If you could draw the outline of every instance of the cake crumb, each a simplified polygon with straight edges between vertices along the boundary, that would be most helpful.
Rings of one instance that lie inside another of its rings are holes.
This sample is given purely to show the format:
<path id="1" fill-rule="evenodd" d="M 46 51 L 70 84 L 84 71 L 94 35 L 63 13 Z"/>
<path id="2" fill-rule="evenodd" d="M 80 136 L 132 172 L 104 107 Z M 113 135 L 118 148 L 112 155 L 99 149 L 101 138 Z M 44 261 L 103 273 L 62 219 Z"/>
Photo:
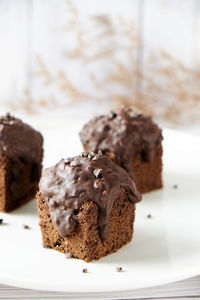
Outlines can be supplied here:
<path id="1" fill-rule="evenodd" d="M 122 272 L 123 270 L 123 268 L 121 267 L 117 267 L 116 270 L 116 272 Z"/>
<path id="2" fill-rule="evenodd" d="M 147 216 L 148 219 L 152 218 L 152 216 L 153 215 L 149 214 Z"/>
<path id="3" fill-rule="evenodd" d="M 0 220 L 0 226 L 3 222 L 3 219 L 1 217 Z"/>
<path id="4" fill-rule="evenodd" d="M 30 228 L 27 224 L 23 224 L 23 229 L 30 229 Z"/>
<path id="5" fill-rule="evenodd" d="M 82 271 L 82 273 L 88 273 L 88 272 L 87 268 L 83 268 Z"/>
<path id="6" fill-rule="evenodd" d="M 179 188 L 178 187 L 178 185 L 174 184 L 173 187 L 175 189 Z"/>

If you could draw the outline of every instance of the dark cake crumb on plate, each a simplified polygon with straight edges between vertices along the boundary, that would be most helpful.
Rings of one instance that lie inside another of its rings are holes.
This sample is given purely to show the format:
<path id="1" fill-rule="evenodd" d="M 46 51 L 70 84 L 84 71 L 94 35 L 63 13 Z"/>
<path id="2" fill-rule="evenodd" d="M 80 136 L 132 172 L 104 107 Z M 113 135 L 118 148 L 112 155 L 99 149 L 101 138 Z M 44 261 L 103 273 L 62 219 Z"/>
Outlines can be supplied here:
<path id="1" fill-rule="evenodd" d="M 88 273 L 88 269 L 87 268 L 83 268 L 82 271 L 82 273 Z"/>
<path id="2" fill-rule="evenodd" d="M 174 184 L 176 185 L 173 185 L 174 190 L 175 189 L 178 189 L 178 185 Z"/>
<path id="3" fill-rule="evenodd" d="M 149 219 L 153 218 L 152 217 L 152 215 L 151 214 L 147 214 L 146 218 L 147 217 Z"/>
<path id="4" fill-rule="evenodd" d="M 116 270 L 116 272 L 122 272 L 123 270 L 123 268 L 121 267 L 117 267 Z"/>
<path id="5" fill-rule="evenodd" d="M 24 224 L 22 225 L 23 229 L 30 229 L 30 227 L 26 224 Z"/>

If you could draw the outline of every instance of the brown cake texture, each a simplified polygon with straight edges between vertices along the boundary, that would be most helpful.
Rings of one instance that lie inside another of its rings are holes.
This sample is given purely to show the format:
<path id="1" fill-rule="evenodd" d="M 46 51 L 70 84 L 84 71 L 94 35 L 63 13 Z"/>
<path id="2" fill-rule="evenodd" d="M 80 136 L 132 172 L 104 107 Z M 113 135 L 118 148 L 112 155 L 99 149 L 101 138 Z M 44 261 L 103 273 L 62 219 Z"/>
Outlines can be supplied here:
<path id="1" fill-rule="evenodd" d="M 25 124 L 20 120 L 8 114 L 0 118 L 0 211 L 4 212 L 8 212 L 31 200 L 35 195 L 38 189 L 38 184 L 40 179 L 42 166 L 41 164 L 43 153 L 43 139 L 40 133 L 31 128 L 29 125 Z"/>
<path id="2" fill-rule="evenodd" d="M 112 111 L 106 115 L 101 115 L 94 118 L 84 126 L 80 133 L 80 137 L 84 147 L 85 151 L 96 151 L 100 150 L 116 164 L 125 169 L 136 182 L 139 190 L 142 193 L 148 192 L 162 187 L 162 133 L 160 128 L 153 122 L 151 118 L 136 112 L 130 108 L 122 108 L 117 111 Z"/>
<path id="3" fill-rule="evenodd" d="M 43 243 L 45 247 L 54 249 L 65 253 L 69 253 L 74 257 L 82 259 L 88 262 L 92 260 L 97 259 L 116 251 L 124 245 L 131 241 L 133 233 L 133 225 L 135 217 L 135 203 L 140 201 L 141 197 L 134 182 L 127 172 L 118 166 L 112 163 L 110 159 L 100 153 L 83 153 L 82 155 L 66 160 L 62 159 L 58 164 L 50 168 L 44 170 L 39 186 L 40 188 L 37 195 L 38 203 L 38 213 L 39 217 Z"/>

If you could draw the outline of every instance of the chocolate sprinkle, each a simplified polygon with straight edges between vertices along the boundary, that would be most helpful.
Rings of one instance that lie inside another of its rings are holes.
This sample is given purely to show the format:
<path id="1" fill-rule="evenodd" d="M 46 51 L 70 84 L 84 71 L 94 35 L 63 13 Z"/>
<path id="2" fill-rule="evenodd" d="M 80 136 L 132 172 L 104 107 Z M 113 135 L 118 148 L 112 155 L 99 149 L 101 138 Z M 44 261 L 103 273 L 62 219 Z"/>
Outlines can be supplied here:
<path id="1" fill-rule="evenodd" d="M 88 157 L 92 157 L 96 153 L 89 153 L 87 158 L 80 155 L 71 159 L 70 165 L 66 165 L 63 159 L 59 163 L 52 167 L 44 170 L 39 186 L 41 195 L 44 199 L 49 207 L 51 218 L 54 225 L 61 237 L 66 237 L 73 233 L 77 224 L 77 215 L 82 204 L 88 201 L 93 201 L 99 207 L 98 226 L 102 238 L 105 239 L 109 236 L 109 226 L 110 214 L 115 200 L 118 198 L 121 188 L 125 190 L 128 196 L 129 201 L 135 203 L 141 201 L 141 196 L 136 187 L 134 182 L 125 170 L 114 164 L 111 161 L 108 157 L 99 154 L 98 160 L 92 160 Z M 79 167 L 70 167 L 73 162 L 79 165 Z"/>
<path id="2" fill-rule="evenodd" d="M 3 219 L 1 217 L 0 220 L 0 226 L 3 222 Z"/>

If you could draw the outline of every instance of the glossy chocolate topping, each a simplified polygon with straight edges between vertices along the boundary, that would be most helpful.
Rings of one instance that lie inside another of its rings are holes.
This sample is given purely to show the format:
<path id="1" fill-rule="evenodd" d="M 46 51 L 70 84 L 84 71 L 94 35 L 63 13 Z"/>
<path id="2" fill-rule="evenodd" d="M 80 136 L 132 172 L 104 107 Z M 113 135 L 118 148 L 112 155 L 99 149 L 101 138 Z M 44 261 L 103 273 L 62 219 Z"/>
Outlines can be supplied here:
<path id="1" fill-rule="evenodd" d="M 114 202 L 119 196 L 120 188 L 124 188 L 128 195 L 130 201 L 135 203 L 140 201 L 141 197 L 136 188 L 134 181 L 130 178 L 125 170 L 115 165 L 105 156 L 100 153 L 83 153 L 82 155 L 66 160 L 62 159 L 59 163 L 52 167 L 44 170 L 39 186 L 42 197 L 47 201 L 54 226 L 62 237 L 65 237 L 71 234 L 75 229 L 77 221 L 77 215 L 82 204 L 90 200 L 96 203 L 99 209 L 98 223 L 101 236 L 105 240 L 109 234 L 109 225 L 110 215 Z"/>
<path id="2" fill-rule="evenodd" d="M 101 150 L 105 154 L 109 152 L 114 160 L 116 162 L 128 171 L 130 171 L 136 150 L 137 145 L 142 145 L 142 159 L 145 161 L 150 161 L 152 160 L 155 147 L 159 144 L 162 139 L 161 131 L 157 125 L 153 123 L 151 118 L 135 112 L 131 109 L 123 108 L 118 111 L 110 113 L 106 115 L 97 116 L 85 125 L 80 133 L 81 140 L 87 151 L 95 151 Z"/>
<path id="3" fill-rule="evenodd" d="M 8 114 L 5 116 L 0 117 L 0 149 L 6 156 L 10 158 L 17 157 L 22 157 L 28 161 L 39 162 L 41 161 L 42 151 L 42 147 L 43 139 L 40 133 L 31 128 L 29 125 L 25 124 L 20 120 Z"/>

